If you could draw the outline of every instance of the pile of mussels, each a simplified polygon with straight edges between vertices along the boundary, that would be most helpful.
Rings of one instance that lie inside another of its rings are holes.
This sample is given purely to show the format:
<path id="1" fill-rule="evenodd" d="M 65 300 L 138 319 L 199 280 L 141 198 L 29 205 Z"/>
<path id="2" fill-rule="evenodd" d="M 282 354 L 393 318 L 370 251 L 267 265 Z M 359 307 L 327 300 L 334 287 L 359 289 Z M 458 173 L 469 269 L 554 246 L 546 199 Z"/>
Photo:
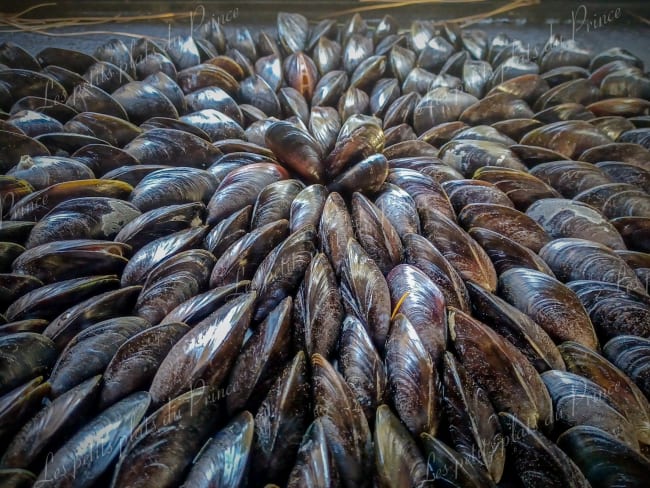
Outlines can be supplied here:
<path id="1" fill-rule="evenodd" d="M 0 171 L 0 312 L 0 484 L 4 487 L 193 487 L 251 486 L 642 487 L 650 474 L 650 82 L 638 57 L 618 47 L 594 55 L 574 42 L 551 38 L 534 60 L 527 45 L 509 37 L 417 20 L 404 32 L 389 15 L 372 26 L 356 15 L 341 28 L 329 19 L 311 27 L 303 16 L 281 13 L 277 20 L 277 36 L 238 28 L 227 34 L 215 20 L 191 37 L 178 37 L 163 45 L 144 38 L 130 46 L 111 39 L 91 54 L 49 47 L 34 56 L 9 41 L 0 45 Z"/>

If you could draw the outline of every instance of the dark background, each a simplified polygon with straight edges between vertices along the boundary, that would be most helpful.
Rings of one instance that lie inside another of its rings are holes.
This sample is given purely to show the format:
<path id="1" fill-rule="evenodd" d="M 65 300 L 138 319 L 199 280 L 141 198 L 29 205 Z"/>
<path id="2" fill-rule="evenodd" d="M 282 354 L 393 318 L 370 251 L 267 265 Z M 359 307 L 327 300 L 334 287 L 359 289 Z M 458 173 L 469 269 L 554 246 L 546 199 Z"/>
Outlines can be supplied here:
<path id="1" fill-rule="evenodd" d="M 484 30 L 492 37 L 500 32 L 507 32 L 529 44 L 533 49 L 542 45 L 552 31 L 568 38 L 572 37 L 575 28 L 575 39 L 595 52 L 614 46 L 626 48 L 644 60 L 646 67 L 650 65 L 650 1 L 627 1 L 623 2 L 566 0 L 542 0 L 539 4 L 511 11 L 471 26 Z M 300 12 L 312 19 L 322 18 L 344 9 L 367 4 L 340 0 L 278 1 L 257 0 L 244 2 L 230 1 L 175 1 L 171 2 L 98 0 L 84 1 L 58 0 L 55 5 L 38 8 L 27 15 L 33 18 L 55 18 L 79 16 L 125 16 L 174 12 L 181 13 L 197 12 L 194 24 L 200 21 L 198 13 L 201 6 L 207 15 L 220 18 L 237 9 L 237 17 L 224 25 L 227 31 L 243 25 L 273 32 L 278 11 Z M 91 52 L 110 37 L 119 37 L 111 33 L 87 34 L 89 30 L 133 33 L 166 38 L 170 36 L 190 33 L 192 24 L 189 18 L 177 20 L 152 20 L 141 22 L 113 22 L 78 28 L 50 29 L 54 36 L 23 32 L 9 32 L 6 24 L 0 25 L 0 41 L 9 40 L 20 44 L 33 54 L 44 47 L 53 45 Z M 405 30 L 414 19 L 445 20 L 489 11 L 510 2 L 488 0 L 483 2 L 460 4 L 422 4 L 362 13 L 370 23 L 388 13 L 397 18 Z M 38 1 L 14 1 L 0 0 L 0 11 L 6 16 L 44 2 Z M 586 14 L 587 19 L 593 21 L 618 8 L 621 16 L 611 22 L 588 28 L 586 24 L 578 29 L 580 19 Z M 66 36 L 71 32 L 86 32 L 82 35 Z M 350 15 L 336 17 L 343 23 Z M 122 37 L 126 42 L 131 38 Z"/>

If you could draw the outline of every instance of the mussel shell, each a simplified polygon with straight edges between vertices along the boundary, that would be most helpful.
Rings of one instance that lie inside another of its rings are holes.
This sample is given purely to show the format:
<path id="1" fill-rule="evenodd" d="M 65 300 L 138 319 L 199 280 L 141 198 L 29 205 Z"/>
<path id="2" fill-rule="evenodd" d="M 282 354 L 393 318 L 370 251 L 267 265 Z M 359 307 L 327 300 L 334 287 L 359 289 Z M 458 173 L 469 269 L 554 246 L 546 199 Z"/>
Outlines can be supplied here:
<path id="1" fill-rule="evenodd" d="M 24 332 L 42 333 L 49 323 L 49 320 L 37 319 L 27 319 L 25 320 L 17 321 L 6 323 L 0 326 L 0 334 L 5 335 Z"/>
<path id="2" fill-rule="evenodd" d="M 529 104 L 533 104 L 541 95 L 549 90 L 549 86 L 544 78 L 537 74 L 527 74 L 504 81 L 493 87 L 488 93 L 488 95 L 494 94 L 498 92 L 508 93 L 519 99 L 523 100 Z"/>
<path id="3" fill-rule="evenodd" d="M 133 78 L 121 68 L 110 62 L 102 61 L 98 61 L 89 67 L 83 75 L 81 82 L 87 82 L 103 90 L 108 93 L 112 93 L 124 85 L 133 82 Z"/>
<path id="4" fill-rule="evenodd" d="M 87 276 L 103 274 L 119 274 L 127 263 L 125 256 L 130 250 L 129 246 L 109 241 L 89 240 L 79 240 L 56 241 L 31 248 L 22 253 L 12 264 L 12 272 L 34 276 L 46 283 Z"/>
<path id="5" fill-rule="evenodd" d="M 240 139 L 245 138 L 245 133 L 241 126 L 235 121 L 227 115 L 214 109 L 209 108 L 181 116 L 179 120 L 201 129 L 209 136 L 210 140 L 216 140 L 237 138 Z"/>
<path id="6" fill-rule="evenodd" d="M 503 120 L 525 118 L 532 118 L 534 114 L 526 102 L 507 92 L 497 92 L 482 99 L 467 107 L 459 116 L 459 120 L 470 125 L 478 125 L 483 124 L 488 125 Z"/>
<path id="7" fill-rule="evenodd" d="M 322 36 L 315 41 L 312 53 L 313 60 L 320 74 L 324 77 L 328 73 L 338 69 L 341 67 L 342 59 L 342 47 L 336 40 L 332 40 L 325 36 Z"/>
<path id="8" fill-rule="evenodd" d="M 349 195 L 355 192 L 375 192 L 379 190 L 386 179 L 388 175 L 388 162 L 386 158 L 383 154 L 375 154 L 359 162 L 346 171 L 337 176 L 328 186 L 329 192 L 336 192 Z"/>
<path id="9" fill-rule="evenodd" d="M 614 161 L 604 161 L 596 163 L 596 166 L 602 170 L 611 178 L 615 181 L 622 183 L 628 183 L 636 186 L 647 193 L 650 193 L 650 171 L 633 164 L 629 163 Z"/>
<path id="10" fill-rule="evenodd" d="M 565 342 L 559 348 L 565 361 L 568 370 L 591 380 L 600 386 L 606 391 L 615 393 L 610 395 L 611 401 L 616 407 L 632 424 L 638 441 L 647 445 L 650 440 L 650 406 L 647 399 L 634 383 L 620 370 L 599 354 L 577 343 Z"/>
<path id="11" fill-rule="evenodd" d="M 80 113 L 85 112 L 98 112 L 128 120 L 128 115 L 124 108 L 121 104 L 105 91 L 100 88 L 87 83 L 75 86 L 74 90 L 67 99 L 66 104 Z"/>
<path id="12" fill-rule="evenodd" d="M 505 450 L 504 441 L 497 415 L 492 406 L 485 391 L 473 381 L 464 367 L 455 359 L 451 353 L 446 352 L 444 356 L 444 372 L 443 376 L 444 392 L 442 403 L 443 409 L 448 419 L 450 436 L 455 448 L 464 458 L 489 472 L 491 478 L 496 482 L 500 481 L 504 469 L 505 459 Z"/>
<path id="13" fill-rule="evenodd" d="M 550 427 L 553 423 L 551 399 L 538 373 L 523 353 L 504 338 L 484 324 L 466 314 L 451 308 L 449 315 L 450 336 L 459 359 L 472 378 L 485 389 L 496 410 L 503 412 L 509 412 L 521 419 L 531 426 Z"/>
<path id="14" fill-rule="evenodd" d="M 428 238 L 458 272 L 463 279 L 473 281 L 490 291 L 495 291 L 497 282 L 497 273 L 489 257 L 483 248 L 459 226 L 454 222 L 439 212 L 432 210 L 422 222 L 423 226 L 423 235 Z"/>
<path id="15" fill-rule="evenodd" d="M 42 97 L 34 96 L 27 96 L 16 101 L 12 106 L 10 112 L 15 113 L 24 110 L 31 110 L 44 113 L 64 123 L 78 113 L 76 110 L 62 102 Z"/>
<path id="16" fill-rule="evenodd" d="M 18 68 L 39 71 L 41 67 L 37 60 L 32 55 L 19 45 L 9 41 L 4 41 L 0 46 L 0 63 L 4 64 L 12 68 Z"/>
<path id="17" fill-rule="evenodd" d="M 619 161 L 637 165 L 645 169 L 649 169 L 647 162 L 650 153 L 647 148 L 632 142 L 617 142 L 615 143 L 605 144 L 587 149 L 581 156 L 581 161 L 585 161 L 595 163 L 602 161 Z M 619 136 L 619 141 L 622 139 Z"/>
<path id="18" fill-rule="evenodd" d="M 452 90 L 442 87 L 429 91 L 419 102 L 415 109 L 413 116 L 413 126 L 417 134 L 422 134 L 427 130 L 442 123 L 451 122 L 458 119 L 463 111 L 478 101 L 476 97 L 458 90 Z"/>
<path id="19" fill-rule="evenodd" d="M 472 310 L 475 316 L 496 331 L 519 349 L 528 359 L 538 372 L 542 373 L 547 370 L 565 370 L 565 365 L 560 352 L 546 332 L 535 322 L 529 317 L 504 300 L 473 283 L 467 283 L 467 289 L 472 301 Z"/>
<path id="20" fill-rule="evenodd" d="M 340 175 L 342 171 L 363 160 L 375 156 L 383 150 L 385 139 L 384 134 L 380 126 L 376 124 L 374 119 L 370 119 L 362 116 L 354 116 L 345 121 L 339 134 L 334 148 L 325 161 L 325 167 L 327 174 L 331 177 Z"/>
<path id="21" fill-rule="evenodd" d="M 404 315 L 409 321 L 419 336 L 424 348 L 430 356 L 433 363 L 438 364 L 444 351 L 447 339 L 446 302 L 444 295 L 438 286 L 416 267 L 410 265 L 402 264 L 397 266 L 388 274 L 387 279 L 391 297 L 391 304 L 394 311 L 393 315 L 398 312 Z"/>
<path id="22" fill-rule="evenodd" d="M 495 166 L 508 168 L 525 171 L 526 167 L 510 149 L 501 144 L 488 141 L 464 140 L 453 140 L 445 144 L 440 150 L 439 156 L 442 161 L 456 169 L 467 178 L 471 178 L 478 169 L 487 166 Z"/>
<path id="23" fill-rule="evenodd" d="M 288 119 L 294 117 L 298 118 L 305 124 L 307 123 L 310 115 L 308 103 L 302 94 L 292 87 L 285 87 L 280 88 L 278 96 L 283 114 Z"/>
<path id="24" fill-rule="evenodd" d="M 207 488 L 211 486 L 239 486 L 246 478 L 254 430 L 254 420 L 252 415 L 246 411 L 235 417 L 203 446 L 194 462 L 183 486 L 187 488 Z"/>
<path id="25" fill-rule="evenodd" d="M 142 80 L 153 74 L 162 72 L 173 79 L 176 79 L 177 71 L 175 65 L 165 54 L 158 52 L 150 52 L 140 59 L 135 66 L 135 72 L 137 79 Z"/>
<path id="26" fill-rule="evenodd" d="M 534 129 L 541 127 L 544 124 L 538 120 L 532 119 L 513 119 L 509 120 L 506 120 L 495 122 L 491 126 L 503 134 L 516 141 L 520 141 L 523 137 L 526 134 Z M 527 163 L 526 158 L 520 154 L 517 154 Z M 563 157 L 559 158 L 563 160 Z"/>
<path id="27" fill-rule="evenodd" d="M 25 156 L 43 156 L 50 155 L 49 149 L 42 143 L 23 134 L 14 132 L 0 131 L 0 141 L 2 144 L 0 147 L 0 169 L 4 172 L 8 170 L 20 162 L 21 158 Z"/>
<path id="28" fill-rule="evenodd" d="M 5 274 L 0 274 L 0 310 L 5 311 L 7 307 L 26 293 L 43 286 L 42 282 L 36 278 L 31 276 L 12 273 L 7 273 Z"/>
<path id="29" fill-rule="evenodd" d="M 330 451 L 343 485 L 350 488 L 354 486 L 366 486 L 370 485 L 369 474 L 371 466 L 372 447 L 370 429 L 361 407 L 356 400 L 352 392 L 343 378 L 326 359 L 318 354 L 314 354 L 311 361 L 313 374 L 312 381 L 312 389 L 314 401 L 314 415 L 320 418 Z"/>
<path id="30" fill-rule="evenodd" d="M 287 485 L 288 488 L 298 488 L 304 486 L 322 486 L 326 488 L 333 488 L 340 485 L 338 473 L 335 467 L 333 458 L 328 447 L 322 423 L 319 419 L 315 419 L 307 429 L 304 435 L 299 449 L 297 455 L 296 463 L 291 471 Z"/>
<path id="31" fill-rule="evenodd" d="M 314 106 L 311 110 L 309 121 L 309 130 L 313 136 L 320 144 L 323 154 L 329 153 L 335 146 L 338 134 L 341 128 L 341 121 L 337 111 L 331 107 Z"/>
<path id="32" fill-rule="evenodd" d="M 604 389 L 589 379 L 570 372 L 548 371 L 543 374 L 542 378 L 553 400 L 556 417 L 555 431 L 559 434 L 577 425 L 587 425 L 600 428 L 614 435 L 622 442 L 639 452 L 639 444 L 634 426 L 628 420 L 612 400 L 612 396 Z"/>
<path id="33" fill-rule="evenodd" d="M 200 61 L 200 55 L 195 40 L 190 36 L 176 36 L 168 41 L 165 46 L 165 51 L 178 70 L 182 70 L 197 65 Z"/>
<path id="34" fill-rule="evenodd" d="M 290 357 L 291 330 L 293 302 L 290 296 L 283 300 L 266 316 L 243 346 L 230 372 L 227 389 L 231 393 L 225 398 L 228 411 L 231 415 L 246 408 L 256 411 Z"/>
<path id="35" fill-rule="evenodd" d="M 614 364 L 623 371 L 629 378 L 633 380 L 642 392 L 648 397 L 650 392 L 650 377 L 648 374 L 648 348 L 650 345 L 650 340 L 636 336 L 624 335 L 620 335 L 607 342 L 603 348 L 603 354 Z"/>
<path id="36" fill-rule="evenodd" d="M 281 108 L 280 103 L 274 91 L 263 78 L 258 75 L 254 75 L 243 80 L 239 86 L 238 99 L 239 103 L 249 104 L 259 109 L 265 114 L 270 117 L 279 117 L 281 114 Z"/>
<path id="37" fill-rule="evenodd" d="M 633 486 L 644 486 L 650 465 L 646 458 L 620 442 L 611 435 L 595 427 L 585 426 L 577 426 L 562 434 L 558 439 L 558 444 L 571 458 L 583 472 L 593 488 L 602 488 L 618 484 Z"/>
<path id="38" fill-rule="evenodd" d="M 552 241 L 540 250 L 539 254 L 547 263 L 559 279 L 565 282 L 577 280 L 588 280 L 592 279 L 614 283 L 620 287 L 645 293 L 645 287 L 641 284 L 633 270 L 626 264 L 624 260 L 615 254 L 613 250 L 601 244 L 589 240 L 573 238 L 563 238 Z"/>
<path id="39" fill-rule="evenodd" d="M 70 340 L 60 355 L 53 369 L 49 379 L 52 388 L 51 395 L 55 398 L 94 376 L 103 372 L 116 351 L 129 338 L 150 326 L 149 322 L 138 317 L 121 317 L 100 322 L 85 329 Z"/>
<path id="40" fill-rule="evenodd" d="M 41 112 L 31 111 L 20 111 L 13 114 L 7 119 L 7 123 L 16 128 L 26 135 L 32 137 L 36 137 L 44 134 L 63 131 L 63 125 L 56 119 Z"/>
<path id="41" fill-rule="evenodd" d="M 36 57 L 41 66 L 45 67 L 51 64 L 65 67 L 70 70 L 81 74 L 86 71 L 89 67 L 97 61 L 94 57 L 79 51 L 55 47 L 47 47 L 38 52 Z"/>
<path id="42" fill-rule="evenodd" d="M 507 195 L 492 183 L 478 179 L 461 179 L 446 181 L 442 183 L 443 188 L 447 194 L 452 205 L 456 213 L 460 212 L 467 204 L 474 203 L 489 203 L 513 207 L 513 203 Z"/>
<path id="43" fill-rule="evenodd" d="M 292 13 L 279 12 L 277 16 L 278 40 L 283 50 L 287 54 L 305 50 L 309 33 L 309 27 L 307 18 L 300 14 Z"/>
<path id="44" fill-rule="evenodd" d="M 167 403 L 146 418 L 133 433 L 120 455 L 118 463 L 114 471 L 111 487 L 135 487 L 146 486 L 151 481 L 160 486 L 177 486 L 184 478 L 186 470 L 203 444 L 212 433 L 217 425 L 217 406 L 208 387 L 201 387 L 177 397 Z M 158 462 L 150 462 L 153 458 Z"/>
<path id="45" fill-rule="evenodd" d="M 284 219 L 288 220 L 290 215 L 290 209 L 294 198 L 304 189 L 304 185 L 298 180 L 283 180 L 270 184 L 261 191 L 258 197 L 253 211 L 251 223 L 251 228 L 256 228 L 271 222 Z"/>
<path id="46" fill-rule="evenodd" d="M 390 160 L 411 157 L 429 157 L 434 158 L 438 156 L 438 150 L 427 142 L 417 139 L 411 139 L 413 140 L 402 141 L 385 148 L 384 153 L 385 157 Z"/>
<path id="47" fill-rule="evenodd" d="M 611 182 L 611 180 L 603 171 L 592 164 L 588 163 L 573 161 L 556 161 L 539 164 L 530 170 L 531 174 L 540 179 L 555 189 L 566 198 L 574 198 L 582 192 Z"/>
<path id="48" fill-rule="evenodd" d="M 327 189 L 321 185 L 309 185 L 299 192 L 294 198 L 291 203 L 289 220 L 290 222 L 290 231 L 294 232 L 308 225 L 312 225 L 317 228 L 327 197 Z"/>
<path id="49" fill-rule="evenodd" d="M 25 247 L 19 244 L 14 243 L 10 242 L 0 242 L 0 272 L 10 272 L 11 268 L 12 262 L 18 257 L 25 251 Z"/>
<path id="50" fill-rule="evenodd" d="M 124 226 L 114 238 L 115 242 L 121 242 L 129 245 L 134 252 L 153 241 L 168 235 L 188 228 L 202 225 L 205 212 L 205 205 L 199 202 L 193 202 L 184 204 L 160 207 L 143 213 Z"/>
<path id="51" fill-rule="evenodd" d="M 382 272 L 386 274 L 402 261 L 403 248 L 400 238 L 392 224 L 384 215 L 382 211 L 368 199 L 359 193 L 353 193 L 352 198 L 352 216 L 357 238 L 359 242 L 372 259 L 377 263 Z"/>
<path id="52" fill-rule="evenodd" d="M 311 100 L 318 77 L 318 71 L 316 65 L 312 59 L 303 52 L 297 52 L 291 54 L 284 59 L 283 66 L 284 77 L 288 85 L 296 90 L 307 100 Z"/>
<path id="53" fill-rule="evenodd" d="M 468 233 L 471 238 L 478 242 L 485 251 L 490 259 L 498 275 L 500 275 L 509 269 L 514 268 L 528 268 L 533 269 L 554 277 L 552 270 L 549 267 L 535 252 L 510 238 L 503 235 L 496 231 L 480 227 L 472 227 Z"/>
<path id="54" fill-rule="evenodd" d="M 229 216 L 235 211 L 240 210 L 246 206 L 254 205 L 260 191 L 270 183 L 288 178 L 288 172 L 280 166 L 270 163 L 255 163 L 233 170 L 222 180 L 210 201 L 208 205 L 208 223 L 213 224 Z"/>
<path id="55" fill-rule="evenodd" d="M 650 282 L 650 254 L 637 251 L 622 250 L 624 251 L 615 251 L 635 272 L 640 281 L 646 288 L 646 292 L 649 288 Z"/>
<path id="56" fill-rule="evenodd" d="M 451 203 L 442 187 L 433 176 L 430 176 L 423 171 L 421 167 L 405 164 L 409 159 L 405 159 L 393 160 L 390 162 L 398 167 L 390 169 L 387 180 L 407 192 L 414 200 L 417 210 L 421 226 L 424 230 L 426 224 L 431 217 L 433 212 L 438 212 L 448 218 L 455 221 L 456 216 Z M 410 159 L 412 163 L 417 159 Z M 403 164 L 405 168 L 399 168 Z"/>
<path id="57" fill-rule="evenodd" d="M 57 81 L 52 77 L 40 72 L 23 69 L 5 69 L 0 72 L 0 81 L 10 91 L 13 102 L 27 96 L 33 96 L 53 99 L 60 102 L 64 100 L 67 96 L 65 88 Z"/>
<path id="58" fill-rule="evenodd" d="M 132 204 L 143 212 L 166 206 L 188 204 L 194 202 L 200 202 L 207 203 L 214 193 L 218 185 L 217 179 L 207 171 L 189 167 L 174 167 L 176 168 L 163 169 L 150 173 L 141 180 L 134 189 L 129 198 Z"/>
<path id="59" fill-rule="evenodd" d="M 632 185 L 625 183 L 608 183 L 598 185 L 583 191 L 574 197 L 574 200 L 582 202 L 592 206 L 602 213 L 610 199 L 619 200 L 621 195 L 629 194 L 633 198 L 641 195 L 638 189 Z M 625 206 L 625 202 L 621 206 L 624 210 Z"/>
<path id="60" fill-rule="evenodd" d="M 341 293 L 347 312 L 357 317 L 368 330 L 373 342 L 379 351 L 383 351 L 384 345 L 390 324 L 391 298 L 387 282 L 378 266 L 370 257 L 356 240 L 350 238 L 347 242 L 341 265 Z"/>
<path id="61" fill-rule="evenodd" d="M 499 295 L 535 321 L 557 342 L 568 340 L 573 340 L 595 350 L 598 346 L 598 342 L 594 328 L 585 309 L 577 296 L 574 292 L 552 277 L 541 272 L 530 269 L 518 268 L 513 268 L 502 273 L 499 279 Z"/>
<path id="62" fill-rule="evenodd" d="M 77 115 L 67 122 L 63 127 L 63 131 L 88 135 L 104 140 L 117 147 L 122 147 L 140 134 L 142 130 L 135 126 L 135 125 L 120 118 L 104 114 L 85 112 Z"/>
<path id="63" fill-rule="evenodd" d="M 172 322 L 143 330 L 129 338 L 119 346 L 106 368 L 104 373 L 100 396 L 100 402 L 105 408 L 134 392 L 148 387 L 158 367 L 171 348 L 189 329 L 185 324 Z"/>
<path id="64" fill-rule="evenodd" d="M 101 179 L 105 179 L 122 181 L 135 187 L 147 176 L 152 173 L 159 170 L 170 168 L 170 166 L 164 165 L 148 165 L 136 164 L 138 165 L 126 166 L 110 171 L 103 175 Z"/>
<path id="65" fill-rule="evenodd" d="M 482 124 L 464 129 L 454 135 L 453 139 L 461 139 L 484 140 L 490 141 L 507 145 L 513 145 L 516 141 L 509 137 L 501 133 L 496 129 L 489 125 Z"/>
<path id="66" fill-rule="evenodd" d="M 227 303 L 196 325 L 177 342 L 176 342 L 160 365 L 153 379 L 149 390 L 155 404 L 160 404 L 166 400 L 191 389 L 197 384 L 215 387 L 225 379 L 243 342 L 244 334 L 250 323 L 256 294 L 252 292 L 240 296 Z M 199 348 L 194 355 L 186 353 L 193 348 Z M 208 349 L 199 344 L 209 344 Z"/>
<path id="67" fill-rule="evenodd" d="M 143 289 L 139 296 L 134 309 L 135 314 L 145 319 L 152 324 L 157 324 L 175 307 L 190 298 L 207 289 L 209 277 L 216 260 L 210 252 L 202 249 L 192 249 L 179 253 L 161 263 L 152 269 L 148 276 Z"/>
<path id="68" fill-rule="evenodd" d="M 166 129 L 162 128 L 148 130 L 125 146 L 124 150 L 143 164 L 168 164 L 176 167 L 181 160 L 184 166 L 207 168 L 216 158 L 222 154 L 220 150 L 210 144 L 205 140 L 193 134 L 174 129 Z"/>
<path id="69" fill-rule="evenodd" d="M 508 445 L 508 456 L 515 460 L 514 466 L 520 480 L 526 485 L 542 481 L 545 486 L 558 488 L 563 487 L 587 488 L 591 486 L 581 471 L 561 449 L 540 432 L 528 426 L 525 421 L 510 413 L 500 412 L 499 416 L 504 430 L 511 436 L 511 441 Z"/>
<path id="70" fill-rule="evenodd" d="M 547 198 L 534 203 L 527 209 L 526 213 L 543 227 L 552 238 L 572 237 L 592 240 L 614 249 L 622 250 L 626 248 L 622 238 L 614 226 L 597 211 L 588 205 L 570 200 Z"/>
<path id="71" fill-rule="evenodd" d="M 492 204 L 472 203 L 465 206 L 458 216 L 459 221 L 467 231 L 474 227 L 486 228 L 502 235 L 536 252 L 537 252 L 552 239 L 541 226 L 526 214 L 510 207 Z"/>
<path id="72" fill-rule="evenodd" d="M 493 488 L 496 486 L 487 473 L 476 464 L 469 462 L 460 454 L 446 445 L 436 437 L 424 433 L 419 437 L 426 456 L 427 468 L 427 480 L 436 482 L 443 486 L 455 486 L 467 488 L 475 488 L 482 487 Z"/>
<path id="73" fill-rule="evenodd" d="M 556 151 L 572 159 L 579 157 L 584 151 L 592 147 L 606 144 L 612 141 L 603 133 L 587 122 L 576 120 L 571 120 L 552 123 L 531 131 L 522 138 L 521 143 L 540 146 Z"/>
<path id="74" fill-rule="evenodd" d="M 135 252 L 125 267 L 121 276 L 121 280 L 122 286 L 126 286 L 139 284 L 143 284 L 154 267 L 178 253 L 194 247 L 201 242 L 207 230 L 205 226 L 200 226 L 196 227 L 191 227 L 155 240 L 147 244 Z"/>
<path id="75" fill-rule="evenodd" d="M 141 288 L 136 285 L 98 294 L 69 308 L 52 321 L 43 332 L 43 336 L 51 339 L 61 351 L 78 333 L 102 321 L 124 316 L 131 312 Z"/>
<path id="76" fill-rule="evenodd" d="M 424 486 L 428 477 L 425 461 L 414 440 L 387 405 L 383 405 L 378 408 L 375 426 L 375 465 L 377 472 L 377 486 L 384 488 L 396 486 Z"/>
<path id="77" fill-rule="evenodd" d="M 578 280 L 568 284 L 569 288 L 574 290 L 586 309 L 600 336 L 605 341 L 622 334 L 636 335 L 643 337 L 650 337 L 648 325 L 650 318 L 650 305 L 647 300 L 647 296 L 641 293 L 625 289 L 613 282 Z"/>
<path id="78" fill-rule="evenodd" d="M 89 144 L 79 149 L 72 154 L 71 158 L 78 160 L 90 168 L 97 177 L 102 176 L 111 171 L 128 166 L 133 166 L 139 164 L 139 161 L 133 156 L 121 149 L 116 147 L 104 144 Z"/>
<path id="79" fill-rule="evenodd" d="M 84 239 L 112 240 L 125 225 L 142 214 L 136 207 L 120 199 L 103 197 L 86 197 L 84 198 L 74 198 L 63 201 L 54 207 L 48 214 L 38 221 L 30 233 L 25 245 L 30 248 L 59 240 Z"/>
<path id="80" fill-rule="evenodd" d="M 248 232 L 252 211 L 252 206 L 247 206 L 228 217 L 222 220 L 211 229 L 206 236 L 204 240 L 204 247 L 212 253 L 218 258 L 233 244 Z"/>
<path id="81" fill-rule="evenodd" d="M 298 286 L 316 250 L 315 242 L 316 234 L 315 228 L 308 226 L 292 234 L 270 252 L 259 265 L 251 281 L 251 289 L 257 292 L 257 308 L 254 315 L 254 320 L 259 321 L 269 313 L 287 296 L 291 295 Z"/>
<path id="82" fill-rule="evenodd" d="M 377 207 L 390 222 L 399 236 L 403 239 L 408 234 L 413 233 L 418 234 L 420 231 L 420 223 L 415 200 L 406 191 L 394 184 L 386 183 L 381 192 L 375 200 L 375 204 Z"/>
<path id="83" fill-rule="evenodd" d="M 436 365 L 420 335 L 406 317 L 400 313 L 394 319 L 386 344 L 385 358 L 389 392 L 388 393 L 398 414 L 412 435 L 418 435 L 422 432 L 435 435 L 440 419 L 440 410 L 438 396 L 438 392 L 440 388 Z"/>
<path id="84" fill-rule="evenodd" d="M 11 334 L 0 336 L 0 348 L 3 360 L 0 366 L 0 394 L 3 395 L 22 384 L 42 375 L 47 375 L 56 361 L 57 352 L 54 343 L 48 338 L 40 334 L 29 332 L 20 332 Z"/>
<path id="85" fill-rule="evenodd" d="M 369 106 L 370 100 L 369 96 L 366 92 L 350 86 L 338 100 L 337 108 L 342 121 L 345 121 L 352 116 L 356 114 L 367 114 L 370 108 Z"/>
<path id="86" fill-rule="evenodd" d="M 288 222 L 284 219 L 255 229 L 241 237 L 220 255 L 213 269 L 210 281 L 210 288 L 234 283 L 243 280 L 252 279 L 258 267 L 267 255 L 279 244 L 285 240 L 288 234 Z"/>
<path id="87" fill-rule="evenodd" d="M 309 355 L 318 353 L 327 358 L 331 354 L 337 341 L 344 313 L 341 296 L 338 288 L 334 271 L 326 257 L 322 254 L 316 254 L 311 261 L 297 294 L 295 306 L 295 344 Z"/>
<path id="88" fill-rule="evenodd" d="M 324 175 L 324 170 L 320 145 L 312 136 L 289 123 L 280 121 L 272 124 L 266 131 L 265 140 L 267 145 L 289 169 L 296 172 L 309 183 L 322 183 Z"/>
<path id="89" fill-rule="evenodd" d="M 96 59 L 110 62 L 118 66 L 131 74 L 133 74 L 135 70 L 134 62 L 129 47 L 121 40 L 114 38 L 108 40 L 100 46 L 96 48 L 93 55 Z"/>
<path id="90" fill-rule="evenodd" d="M 477 170 L 474 174 L 474 178 L 492 183 L 500 190 L 504 192 L 518 210 L 525 212 L 531 204 L 541 199 L 553 198 L 557 198 L 561 197 L 560 193 L 543 181 L 526 172 L 514 169 L 486 166 Z"/>
<path id="91" fill-rule="evenodd" d="M 47 448 L 54 445 L 72 431 L 81 419 L 86 418 L 91 411 L 99 390 L 101 377 L 97 375 L 65 393 L 42 409 L 26 423 L 22 427 L 8 446 L 2 458 L 2 465 L 6 467 L 21 468 L 28 468 L 40 463 L 40 459 Z"/>
<path id="92" fill-rule="evenodd" d="M 249 281 L 240 281 L 234 284 L 213 288 L 203 293 L 201 293 L 183 302 L 166 315 L 164 319 L 161 320 L 160 324 L 169 324 L 177 322 L 181 322 L 191 326 L 196 325 L 232 298 L 245 291 L 250 283 Z"/>
<path id="93" fill-rule="evenodd" d="M 300 350 L 277 378 L 263 402 L 255 417 L 255 436 L 251 456 L 251 463 L 255 466 L 263 467 L 263 471 L 254 473 L 252 481 L 261 485 L 263 480 L 281 483 L 287 476 L 294 462 L 301 438 L 310 421 L 309 407 L 310 403 L 307 373 L 307 364 L 304 353 Z"/>
<path id="94" fill-rule="evenodd" d="M 149 395 L 145 392 L 140 392 L 132 395 L 101 413 L 86 424 L 55 453 L 47 467 L 40 474 L 37 483 L 55 485 L 59 483 L 69 485 L 84 486 L 91 486 L 111 464 L 119 454 L 119 450 L 123 442 L 132 432 L 145 414 L 150 402 Z M 74 469 L 75 463 L 79 463 L 77 455 L 88 460 L 82 474 Z M 99 449 L 104 454 L 97 457 L 95 449 Z M 98 437 L 98 432 L 106 432 L 106 435 Z"/>
<path id="95" fill-rule="evenodd" d="M 0 397 L 0 437 L 3 441 L 11 439 L 20 426 L 29 418 L 36 413 L 40 405 L 50 392 L 50 386 L 49 382 L 43 382 L 43 376 L 37 376 Z"/>
<path id="96" fill-rule="evenodd" d="M 9 321 L 37 318 L 51 320 L 68 308 L 79 302 L 101 293 L 118 287 L 120 283 L 116 275 L 104 275 L 56 282 L 48 285 L 42 285 L 23 294 L 6 309 L 5 316 Z"/>
<path id="97" fill-rule="evenodd" d="M 168 98 L 159 90 L 151 85 L 144 82 L 133 81 L 122 86 L 112 93 L 113 98 L 124 107 L 128 116 L 129 120 L 138 125 L 150 118 L 155 116 L 177 118 L 178 114 L 177 110 Z"/>

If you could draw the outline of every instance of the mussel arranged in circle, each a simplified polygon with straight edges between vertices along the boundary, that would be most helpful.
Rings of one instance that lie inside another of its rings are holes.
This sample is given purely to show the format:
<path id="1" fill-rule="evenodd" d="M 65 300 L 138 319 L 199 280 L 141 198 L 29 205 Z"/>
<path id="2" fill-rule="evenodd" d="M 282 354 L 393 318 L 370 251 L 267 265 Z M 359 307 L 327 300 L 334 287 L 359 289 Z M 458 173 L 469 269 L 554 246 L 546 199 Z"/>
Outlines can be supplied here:
<path id="1" fill-rule="evenodd" d="M 30 487 L 425 487 L 647 487 L 650 469 L 650 78 L 639 56 L 618 47 L 595 53 L 580 41 L 551 36 L 535 58 L 524 41 L 446 22 L 420 19 L 401 25 L 391 15 L 310 22 L 304 15 L 281 12 L 274 29 L 226 28 L 215 17 L 163 44 L 146 37 L 130 43 L 107 38 L 91 54 L 52 46 L 32 54 L 9 40 L 0 44 L 0 486 Z"/>

